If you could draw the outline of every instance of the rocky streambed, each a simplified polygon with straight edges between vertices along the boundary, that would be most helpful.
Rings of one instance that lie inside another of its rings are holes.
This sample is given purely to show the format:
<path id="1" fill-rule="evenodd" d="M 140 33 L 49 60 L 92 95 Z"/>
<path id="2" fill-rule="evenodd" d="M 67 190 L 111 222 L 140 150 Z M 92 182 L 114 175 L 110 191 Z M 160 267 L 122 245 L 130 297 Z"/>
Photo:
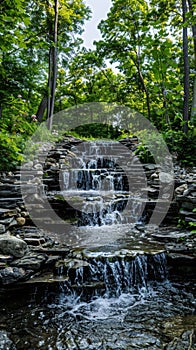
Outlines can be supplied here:
<path id="1" fill-rule="evenodd" d="M 1 300 L 0 349 L 102 349 L 180 349 L 195 349 L 195 274 L 196 270 L 195 259 L 195 235 L 188 230 L 176 228 L 179 219 L 188 222 L 196 220 L 194 211 L 196 194 L 196 169 L 187 171 L 175 165 L 175 192 L 168 212 L 162 226 L 151 225 L 144 221 L 131 224 L 116 223 L 109 225 L 85 227 L 76 223 L 81 218 L 61 193 L 62 188 L 59 184 L 59 179 L 66 179 L 69 158 L 75 157 L 71 147 L 82 141 L 69 137 L 50 151 L 47 157 L 42 153 L 36 161 L 27 163 L 24 168 L 8 174 L 2 174 L 0 181 L 0 291 Z M 146 173 L 148 198 L 145 210 L 145 218 L 150 217 L 157 199 L 161 179 L 159 166 L 147 163 L 144 167 Z M 69 230 L 64 233 L 44 208 L 43 198 L 47 195 L 53 210 L 65 221 L 69 221 Z M 34 208 L 38 225 L 36 226 L 26 207 L 26 203 Z M 130 150 L 135 147 L 135 141 L 128 140 Z M 44 222 L 43 229 L 39 222 Z"/>

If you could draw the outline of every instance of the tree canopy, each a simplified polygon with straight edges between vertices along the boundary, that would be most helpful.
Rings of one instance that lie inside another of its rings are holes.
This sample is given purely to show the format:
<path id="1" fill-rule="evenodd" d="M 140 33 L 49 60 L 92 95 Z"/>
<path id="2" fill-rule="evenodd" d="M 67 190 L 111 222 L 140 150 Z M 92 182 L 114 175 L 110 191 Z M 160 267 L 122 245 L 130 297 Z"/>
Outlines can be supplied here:
<path id="1" fill-rule="evenodd" d="M 90 18 L 90 10 L 83 0 L 52 0 L 48 1 L 4 0 L 0 3 L 0 144 L 3 151 L 1 168 L 13 166 L 21 159 L 21 154 L 24 142 L 33 132 L 38 124 L 44 120 L 48 119 L 48 127 L 52 128 L 52 114 L 69 107 L 92 102 L 113 102 L 127 106 L 145 115 L 166 137 L 172 145 L 171 138 L 177 138 L 180 147 L 183 138 L 194 140 L 194 129 L 196 121 L 196 4 L 191 0 L 148 0 L 113 0 L 111 8 L 105 20 L 100 21 L 99 28 L 103 38 L 95 44 L 95 50 L 84 48 L 81 34 L 84 29 L 84 22 Z M 108 62 L 115 66 L 116 70 L 108 66 Z M 183 136 L 183 132 L 188 135 Z"/>

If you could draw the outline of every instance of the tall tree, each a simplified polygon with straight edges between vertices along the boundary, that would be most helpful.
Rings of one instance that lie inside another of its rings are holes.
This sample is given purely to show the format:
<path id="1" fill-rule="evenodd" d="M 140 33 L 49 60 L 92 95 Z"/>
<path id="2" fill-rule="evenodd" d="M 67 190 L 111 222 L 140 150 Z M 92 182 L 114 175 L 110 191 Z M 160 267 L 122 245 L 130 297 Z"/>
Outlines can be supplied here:
<path id="1" fill-rule="evenodd" d="M 57 53 L 58 47 L 58 10 L 59 4 L 58 0 L 55 0 L 54 5 L 54 23 L 49 23 L 50 31 L 49 29 L 49 34 L 51 38 L 51 44 L 49 52 L 49 63 L 48 84 L 48 108 L 47 115 L 48 127 L 50 131 L 52 129 L 53 115 L 54 111 L 55 93 L 56 88 L 57 72 L 57 67 L 58 51 Z"/>
<path id="2" fill-rule="evenodd" d="M 129 0 L 124 1 L 120 0 L 115 0 L 106 20 L 101 22 L 99 26 L 103 36 L 104 40 L 97 43 L 97 50 L 110 58 L 113 63 L 118 63 L 118 68 L 130 78 L 135 74 L 139 92 L 140 90 L 141 94 L 145 94 L 147 112 L 149 119 L 151 116 L 151 110 L 150 99 L 145 72 L 143 68 L 144 59 L 145 59 L 142 48 L 142 42 L 144 30 L 144 23 L 143 22 L 147 12 L 148 6 L 146 1 L 138 1 L 132 2 Z"/>
<path id="3" fill-rule="evenodd" d="M 186 0 L 182 0 L 182 7 L 183 27 L 183 52 L 184 72 L 184 95 L 183 114 L 183 119 L 184 123 L 183 126 L 183 130 L 186 134 L 188 131 L 189 111 L 189 56 L 188 41 L 188 37 L 187 18 L 187 11 L 188 13 L 187 6 L 187 2 Z"/>
<path id="4" fill-rule="evenodd" d="M 189 20 L 191 25 L 192 31 L 193 42 L 194 48 L 194 72 L 193 91 L 192 106 L 191 111 L 191 120 L 195 126 L 196 124 L 196 18 L 194 10 L 196 10 L 196 5 L 193 6 L 192 0 L 188 0 L 189 10 L 190 15 Z"/>

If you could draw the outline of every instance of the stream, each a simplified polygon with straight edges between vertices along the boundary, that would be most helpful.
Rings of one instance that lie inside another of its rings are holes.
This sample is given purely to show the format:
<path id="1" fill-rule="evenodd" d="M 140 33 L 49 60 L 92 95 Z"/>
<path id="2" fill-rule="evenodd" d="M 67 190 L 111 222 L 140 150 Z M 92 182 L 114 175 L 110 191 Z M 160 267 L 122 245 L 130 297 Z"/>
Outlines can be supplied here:
<path id="1" fill-rule="evenodd" d="M 171 283 L 167 280 L 161 283 L 149 281 L 147 286 L 131 292 L 109 297 L 106 295 L 100 296 L 98 292 L 91 296 L 87 293 L 69 289 L 67 285 L 62 282 L 58 288 L 32 288 L 25 291 L 19 289 L 12 293 L 6 293 L 6 306 L 1 306 L 1 329 L 6 329 L 11 341 L 10 347 L 4 347 L 0 345 L 0 349 L 43 349 L 54 350 L 73 349 L 104 350 L 113 349 L 117 350 L 132 349 L 171 349 L 195 349 L 195 331 L 196 317 L 194 313 L 195 301 L 190 285 L 185 286 L 179 282 Z"/>
<path id="2" fill-rule="evenodd" d="M 196 326 L 195 295 L 196 288 L 195 279 L 189 279 L 189 276 L 172 276 L 168 268 L 167 257 L 162 245 L 155 244 L 153 236 L 146 237 L 143 230 L 134 230 L 135 224 L 143 225 L 143 214 L 146 191 L 141 192 L 141 187 L 145 187 L 143 172 L 139 178 L 136 173 L 131 175 L 132 189 L 127 174 L 122 170 L 125 164 L 117 164 L 114 155 L 112 160 L 108 161 L 106 155 L 97 153 L 97 147 L 96 152 L 86 159 L 84 154 L 70 171 L 64 171 L 62 187 L 60 193 L 63 198 L 74 206 L 81 213 L 69 227 L 69 231 L 64 235 L 56 236 L 70 247 L 70 257 L 60 262 L 56 272 L 58 283 L 27 283 L 1 290 L 0 327 L 0 350 L 57 350 L 130 350 L 134 349 L 165 350 L 196 350 L 195 335 Z M 142 172 L 137 163 L 135 169 Z"/>

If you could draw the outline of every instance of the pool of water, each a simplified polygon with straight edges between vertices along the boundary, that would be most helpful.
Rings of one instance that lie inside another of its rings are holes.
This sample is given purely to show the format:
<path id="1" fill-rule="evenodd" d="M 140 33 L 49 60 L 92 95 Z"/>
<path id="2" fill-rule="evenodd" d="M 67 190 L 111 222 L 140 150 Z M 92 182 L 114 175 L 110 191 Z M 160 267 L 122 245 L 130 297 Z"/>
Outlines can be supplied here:
<path id="1" fill-rule="evenodd" d="M 195 349 L 195 332 L 196 328 L 195 299 L 193 284 L 188 284 L 176 282 L 172 284 L 166 281 L 162 283 L 149 282 L 147 288 L 142 288 L 134 293 L 123 293 L 117 297 L 100 296 L 98 293 L 88 297 L 83 293 L 70 291 L 66 284 L 62 283 L 58 286 L 47 288 L 42 287 L 36 288 L 20 289 L 2 294 L 2 304 L 0 314 L 0 330 L 6 331 L 8 336 L 12 343 L 9 347 L 0 347 L 2 349 L 22 350 L 26 349 L 61 350 L 65 349 L 76 350 L 106 350 L 113 349 L 118 350 L 145 349 L 190 350 Z"/>

